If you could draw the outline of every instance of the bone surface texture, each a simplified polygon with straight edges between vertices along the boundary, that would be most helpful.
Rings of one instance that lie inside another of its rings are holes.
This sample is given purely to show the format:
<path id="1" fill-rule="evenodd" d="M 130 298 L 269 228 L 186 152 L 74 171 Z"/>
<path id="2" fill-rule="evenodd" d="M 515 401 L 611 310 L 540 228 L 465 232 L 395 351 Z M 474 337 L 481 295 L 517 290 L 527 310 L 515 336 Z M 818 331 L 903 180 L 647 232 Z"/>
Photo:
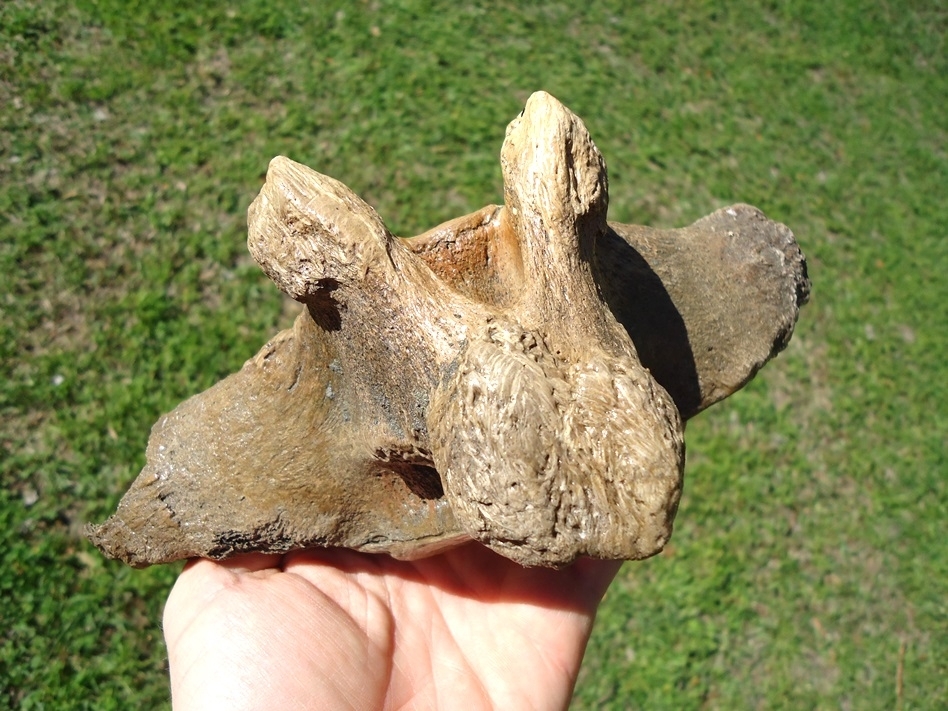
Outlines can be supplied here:
<path id="1" fill-rule="evenodd" d="M 409 559 L 429 555 L 473 539 L 524 565 L 563 566 L 580 556 L 637 560 L 658 553 L 670 537 L 681 490 L 684 465 L 683 421 L 739 389 L 788 342 L 809 288 L 804 259 L 789 229 L 747 205 L 728 206 L 682 229 L 662 230 L 607 222 L 608 190 L 605 163 L 582 121 L 551 96 L 540 91 L 508 127 L 501 153 L 505 205 L 489 206 L 407 240 L 392 235 L 376 212 L 343 184 L 284 157 L 273 158 L 262 190 L 249 209 L 249 249 L 275 285 L 303 305 L 294 327 L 278 334 L 237 372 L 159 419 L 150 435 L 146 465 L 107 522 L 89 528 L 90 539 L 108 555 L 138 567 L 196 556 L 223 558 L 246 551 L 282 552 L 313 546 L 341 546 Z"/>

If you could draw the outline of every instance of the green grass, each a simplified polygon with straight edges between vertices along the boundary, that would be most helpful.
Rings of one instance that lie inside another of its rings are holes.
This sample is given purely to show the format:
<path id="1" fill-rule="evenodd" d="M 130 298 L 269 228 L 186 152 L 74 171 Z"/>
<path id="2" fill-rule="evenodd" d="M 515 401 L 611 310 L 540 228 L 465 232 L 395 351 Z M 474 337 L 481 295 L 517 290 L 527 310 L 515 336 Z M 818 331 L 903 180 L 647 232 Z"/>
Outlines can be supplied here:
<path id="1" fill-rule="evenodd" d="M 160 613 L 176 567 L 133 571 L 105 560 L 79 535 L 84 522 L 105 517 L 140 467 L 149 428 L 161 413 L 241 366 L 290 316 L 280 296 L 246 255 L 244 214 L 273 155 L 285 154 L 343 181 L 374 205 L 397 234 L 410 234 L 502 198 L 498 156 L 504 128 L 533 90 L 547 89 L 585 119 L 610 168 L 612 219 L 662 226 L 679 226 L 730 202 L 750 202 L 793 229 L 809 258 L 814 292 L 789 349 L 745 390 L 690 423 L 688 479 L 675 537 L 661 557 L 625 567 L 603 605 L 576 694 L 575 708 L 927 709 L 948 707 L 948 365 L 948 198 L 947 11 L 943 2 L 586 2 L 245 2 L 5 1 L 0 9 L 0 708 L 155 708 L 168 702 Z"/>

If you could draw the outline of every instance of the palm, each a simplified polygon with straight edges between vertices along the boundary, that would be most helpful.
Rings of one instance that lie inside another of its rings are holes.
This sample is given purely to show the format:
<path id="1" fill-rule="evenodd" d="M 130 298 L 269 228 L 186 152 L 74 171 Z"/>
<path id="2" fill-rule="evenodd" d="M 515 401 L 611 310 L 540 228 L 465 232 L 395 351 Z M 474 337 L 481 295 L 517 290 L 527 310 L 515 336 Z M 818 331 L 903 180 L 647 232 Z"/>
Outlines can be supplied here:
<path id="1" fill-rule="evenodd" d="M 165 610 L 165 635 L 168 645 L 175 705 L 184 708 L 539 708 L 564 708 L 569 700 L 597 606 L 619 563 L 583 560 L 565 570 L 525 569 L 478 545 L 469 545 L 432 558 L 408 563 L 341 550 L 296 552 L 282 557 L 248 556 L 228 565 L 202 561 L 188 565 L 175 586 Z"/>

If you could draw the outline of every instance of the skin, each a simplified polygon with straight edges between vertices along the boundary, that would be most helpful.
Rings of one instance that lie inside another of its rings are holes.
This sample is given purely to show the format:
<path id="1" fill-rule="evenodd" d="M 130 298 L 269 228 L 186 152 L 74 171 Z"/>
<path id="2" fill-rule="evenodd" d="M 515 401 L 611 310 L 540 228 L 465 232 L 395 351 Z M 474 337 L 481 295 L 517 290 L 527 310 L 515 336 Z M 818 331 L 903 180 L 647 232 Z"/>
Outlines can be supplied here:
<path id="1" fill-rule="evenodd" d="M 568 706 L 598 605 L 622 562 L 582 559 L 562 570 L 524 568 L 475 543 L 430 558 L 407 562 L 340 549 L 300 551 L 281 556 L 247 555 L 223 563 L 196 559 L 185 567 L 166 602 L 164 632 L 168 648 L 173 705 L 176 710 L 315 709 L 564 709 Z"/>

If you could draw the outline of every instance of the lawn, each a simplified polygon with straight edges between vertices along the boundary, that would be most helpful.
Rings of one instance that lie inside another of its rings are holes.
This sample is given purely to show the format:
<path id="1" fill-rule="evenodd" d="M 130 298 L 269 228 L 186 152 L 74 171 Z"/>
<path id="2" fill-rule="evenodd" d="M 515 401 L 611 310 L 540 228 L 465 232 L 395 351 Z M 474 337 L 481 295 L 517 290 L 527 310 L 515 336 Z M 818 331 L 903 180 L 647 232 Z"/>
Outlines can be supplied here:
<path id="1" fill-rule="evenodd" d="M 689 423 L 687 482 L 674 537 L 663 555 L 625 566 L 602 607 L 576 692 L 576 709 L 931 709 L 948 707 L 948 278 L 948 10 L 942 0 L 729 2 L 383 2 L 4 0 L 0 10 L 0 707 L 31 709 L 163 708 L 169 704 L 160 612 L 178 566 L 133 570 L 104 559 L 81 535 L 85 522 L 104 519 L 142 465 L 148 429 L 160 414 L 239 367 L 295 313 L 247 255 L 244 217 L 272 156 L 282 153 L 343 181 L 375 207 L 397 234 L 409 235 L 502 198 L 498 154 L 506 126 L 534 90 L 547 89 L 583 118 L 609 165 L 611 220 L 678 227 L 732 202 L 749 202 L 793 229 L 809 260 L 813 291 L 790 347 L 743 391 Z"/>

